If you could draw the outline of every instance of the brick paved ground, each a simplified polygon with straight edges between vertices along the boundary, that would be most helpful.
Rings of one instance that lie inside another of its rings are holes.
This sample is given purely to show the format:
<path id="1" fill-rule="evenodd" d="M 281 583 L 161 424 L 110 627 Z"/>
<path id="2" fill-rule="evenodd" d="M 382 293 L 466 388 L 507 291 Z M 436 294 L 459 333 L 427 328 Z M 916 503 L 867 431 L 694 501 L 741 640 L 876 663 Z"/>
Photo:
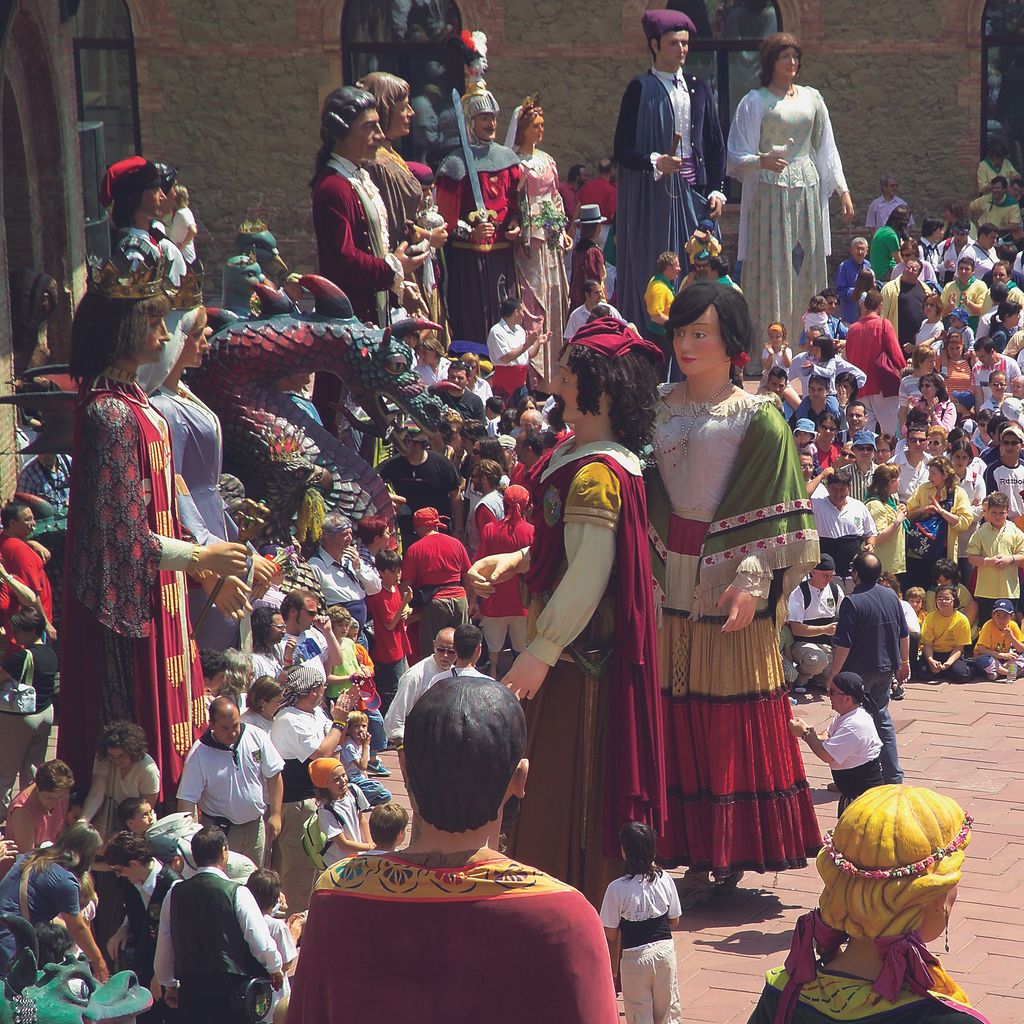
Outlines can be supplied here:
<path id="1" fill-rule="evenodd" d="M 933 947 L 979 1009 L 995 1024 L 1024 1024 L 1024 949 L 1022 945 L 1024 910 L 1024 680 L 1013 684 L 908 684 L 906 700 L 890 705 L 898 733 L 899 750 L 908 783 L 926 785 L 953 796 L 974 816 L 976 825 L 950 927 L 950 954 L 941 953 L 941 939 Z M 746 876 L 735 893 L 685 914 L 675 935 L 684 1018 L 690 1024 L 744 1024 L 762 987 L 764 970 L 784 961 L 796 917 L 816 904 L 821 884 L 813 865 L 801 871 Z M 825 789 L 831 774 L 813 755 L 806 762 L 822 829 L 835 825 L 837 797 Z M 832 714 L 825 698 L 811 695 L 797 712 L 815 726 L 823 726 Z M 409 806 L 393 753 L 385 759 L 396 774 L 387 782 L 399 800 Z"/>

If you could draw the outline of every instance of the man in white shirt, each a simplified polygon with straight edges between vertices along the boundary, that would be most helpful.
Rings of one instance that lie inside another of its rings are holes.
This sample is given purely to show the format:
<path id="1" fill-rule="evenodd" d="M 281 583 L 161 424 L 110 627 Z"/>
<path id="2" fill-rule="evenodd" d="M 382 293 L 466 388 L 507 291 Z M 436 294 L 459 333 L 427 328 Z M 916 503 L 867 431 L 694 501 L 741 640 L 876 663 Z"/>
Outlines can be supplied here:
<path id="1" fill-rule="evenodd" d="M 997 260 L 995 247 L 999 234 L 999 230 L 994 224 L 986 223 L 978 228 L 977 240 L 968 244 L 963 255 L 972 257 L 975 262 L 975 274 L 979 279 L 991 272 Z"/>
<path id="2" fill-rule="evenodd" d="M 868 230 L 873 232 L 887 223 L 889 217 L 896 208 L 902 205 L 909 208 L 910 204 L 896 194 L 897 182 L 893 175 L 884 175 L 880 180 L 881 195 L 872 200 L 867 209 L 865 225 Z M 915 223 L 911 217 L 910 224 Z"/>
<path id="3" fill-rule="evenodd" d="M 263 863 L 267 840 L 272 843 L 280 834 L 283 785 L 281 774 L 285 763 L 266 732 L 242 724 L 237 706 L 230 697 L 216 697 L 209 708 L 210 725 L 186 756 L 177 795 L 179 811 L 194 813 L 198 807 L 200 824 L 220 826 L 226 831 L 231 849 L 249 857 L 258 865 Z M 264 827 L 264 816 L 269 804 L 269 814 Z"/>
<path id="4" fill-rule="evenodd" d="M 437 632 L 434 642 L 433 654 L 412 666 L 400 677 L 396 695 L 384 718 L 387 739 L 398 746 L 403 742 L 405 719 L 421 696 L 430 688 L 435 678 L 452 667 L 455 661 L 454 628 L 446 627 Z"/>
<path id="5" fill-rule="evenodd" d="M 180 1009 L 182 1018 L 192 1024 L 231 1024 L 245 1019 L 234 1006 L 235 996 L 249 978 L 269 976 L 273 989 L 279 990 L 283 984 L 281 956 L 252 894 L 246 887 L 230 881 L 225 873 L 228 856 L 227 838 L 218 827 L 203 828 L 192 838 L 192 853 L 198 868 L 196 875 L 171 887 L 161 907 L 154 969 L 168 1007 Z"/>
<path id="6" fill-rule="evenodd" d="M 830 554 L 834 561 L 836 574 L 845 581 L 849 578 L 851 562 L 862 547 L 873 549 L 876 532 L 874 521 L 863 503 L 849 497 L 852 475 L 844 468 L 833 474 L 826 483 L 828 498 L 811 498 L 812 508 L 822 554 Z"/>
<path id="7" fill-rule="evenodd" d="M 832 661 L 832 639 L 835 633 L 838 610 L 844 596 L 842 589 L 833 579 L 835 575 L 835 562 L 831 555 L 824 554 L 806 579 L 789 595 L 787 623 L 795 639 L 793 647 L 793 659 L 799 674 L 794 687 L 795 692 L 805 692 L 809 681 L 814 677 L 820 677 L 819 684 L 823 689 L 825 682 L 824 676 Z"/>
<path id="8" fill-rule="evenodd" d="M 537 329 L 527 334 L 523 326 L 525 309 L 521 300 L 513 296 L 503 300 L 499 306 L 501 318 L 490 328 L 487 339 L 488 357 L 494 367 L 490 380 L 491 389 L 512 401 L 518 401 L 519 393 L 525 389 L 527 370 L 530 361 L 539 350 L 544 337 Z"/>
<path id="9" fill-rule="evenodd" d="M 577 331 L 589 321 L 595 306 L 601 303 L 607 304 L 611 315 L 620 320 L 624 319 L 617 309 L 606 302 L 604 283 L 589 278 L 583 283 L 584 297 L 584 303 L 570 312 L 563 335 L 564 341 L 570 341 Z"/>
<path id="10" fill-rule="evenodd" d="M 917 487 L 928 480 L 928 459 L 926 454 L 927 433 L 925 427 L 915 426 L 908 429 L 905 449 L 897 452 L 892 461 L 900 470 L 898 497 L 901 502 L 906 503 Z"/>
<path id="11" fill-rule="evenodd" d="M 342 652 L 328 616 L 319 614 L 317 597 L 310 590 L 293 590 L 286 594 L 281 604 L 280 611 L 285 624 L 285 636 L 274 648 L 282 664 L 287 668 L 293 665 L 312 665 L 324 681 L 333 667 L 342 661 Z"/>
<path id="12" fill-rule="evenodd" d="M 334 512 L 325 517 L 320 545 L 317 551 L 306 561 L 318 580 L 327 607 L 343 605 L 359 623 L 361 634 L 367 618 L 366 597 L 379 593 L 382 585 L 380 577 L 372 563 L 364 562 L 353 540 L 353 525 L 345 515 Z"/>
<path id="13" fill-rule="evenodd" d="M 454 677 L 476 678 L 494 681 L 492 677 L 478 671 L 475 666 L 482 656 L 483 632 L 469 622 L 455 628 L 453 633 L 455 653 L 454 664 L 440 672 L 430 679 L 427 689 L 444 679 Z"/>

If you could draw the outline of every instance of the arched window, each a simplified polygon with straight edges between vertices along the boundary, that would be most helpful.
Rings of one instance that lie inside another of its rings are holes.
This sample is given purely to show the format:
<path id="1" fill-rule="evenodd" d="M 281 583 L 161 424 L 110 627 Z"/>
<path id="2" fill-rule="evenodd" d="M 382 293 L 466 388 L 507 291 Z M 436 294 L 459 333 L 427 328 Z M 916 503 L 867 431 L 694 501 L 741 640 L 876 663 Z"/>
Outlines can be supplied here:
<path id="1" fill-rule="evenodd" d="M 80 121 L 103 123 L 104 160 L 108 164 L 142 151 L 137 95 L 138 94 L 131 18 L 124 0 L 90 0 L 80 6 L 75 18 L 74 51 Z"/>
<path id="2" fill-rule="evenodd" d="M 998 138 L 1006 145 L 1011 161 L 1019 171 L 1024 165 L 1024 107 L 1020 104 L 1024 93 L 1024 7 L 1019 0 L 988 0 L 984 11 L 982 29 L 982 105 L 981 150 L 983 156 L 989 139 Z"/>
<path id="3" fill-rule="evenodd" d="M 462 91 L 464 84 L 464 68 L 459 51 L 448 42 L 461 32 L 460 11 L 453 0 L 348 0 L 342 20 L 343 77 L 351 85 L 368 72 L 384 70 L 410 82 L 412 104 L 416 112 L 411 134 L 402 147 L 406 158 L 427 162 L 434 162 L 459 143 L 451 99 L 452 88 Z"/>
<path id="4" fill-rule="evenodd" d="M 768 0 L 669 0 L 665 8 L 686 13 L 694 23 L 697 33 L 691 44 L 685 69 L 707 81 L 717 96 L 721 122 L 726 132 L 739 102 L 747 92 L 760 86 L 760 61 L 759 48 L 761 41 L 783 27 L 776 3 Z"/>

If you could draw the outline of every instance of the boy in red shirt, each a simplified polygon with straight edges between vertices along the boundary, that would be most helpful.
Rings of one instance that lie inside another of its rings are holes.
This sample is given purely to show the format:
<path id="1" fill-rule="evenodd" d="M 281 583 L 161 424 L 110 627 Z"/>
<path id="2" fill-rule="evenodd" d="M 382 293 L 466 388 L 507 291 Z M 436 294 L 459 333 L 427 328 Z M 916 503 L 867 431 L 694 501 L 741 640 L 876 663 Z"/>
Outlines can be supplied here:
<path id="1" fill-rule="evenodd" d="M 401 583 L 402 558 L 397 551 L 383 550 L 375 556 L 375 566 L 381 578 L 382 587 L 379 593 L 366 596 L 367 611 L 372 618 L 374 630 L 373 655 L 375 666 L 375 684 L 381 700 L 381 715 L 386 713 L 397 691 L 399 678 L 408 670 L 407 658 L 412 652 L 404 621 L 409 617 L 412 592 L 410 587 Z"/>

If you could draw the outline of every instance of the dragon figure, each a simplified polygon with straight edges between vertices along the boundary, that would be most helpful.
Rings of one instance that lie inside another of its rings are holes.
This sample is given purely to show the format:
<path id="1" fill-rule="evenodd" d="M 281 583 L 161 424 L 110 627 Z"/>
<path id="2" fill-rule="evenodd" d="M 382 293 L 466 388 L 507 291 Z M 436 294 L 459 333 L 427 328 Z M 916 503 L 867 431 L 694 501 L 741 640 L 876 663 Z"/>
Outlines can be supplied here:
<path id="1" fill-rule="evenodd" d="M 350 435 L 345 441 L 329 433 L 276 385 L 281 379 L 303 373 L 324 372 L 337 376 L 344 386 L 339 408 L 353 432 L 387 437 L 394 423 L 385 398 L 429 431 L 440 429 L 445 407 L 426 391 L 413 365 L 412 353 L 403 338 L 413 331 L 439 329 L 427 320 L 407 320 L 385 330 L 359 323 L 345 294 L 325 278 L 306 274 L 299 283 L 316 300 L 312 314 L 302 314 L 285 293 L 264 283 L 253 286 L 260 305 L 260 317 L 245 320 L 219 310 L 209 310 L 210 322 L 217 327 L 202 366 L 189 377 L 190 387 L 220 417 L 224 440 L 225 470 L 242 480 L 247 494 L 261 499 L 271 509 L 262 537 L 270 543 L 290 543 L 292 518 L 316 487 L 326 491 L 326 508 L 343 512 L 354 520 L 373 513 L 394 521 L 393 503 L 381 478 L 357 451 Z M 368 420 L 357 419 L 345 405 L 347 397 L 367 414 Z"/>
<path id="2" fill-rule="evenodd" d="M 60 964 L 38 964 L 39 950 L 35 930 L 23 917 L 3 914 L 0 920 L 15 936 L 18 952 L 0 975 L 0 1024 L 82 1024 L 106 1021 L 118 1024 L 129 1024 L 152 1005 L 152 996 L 148 989 L 140 986 L 133 971 L 120 972 L 101 985 L 97 983 L 86 961 L 69 958 Z"/>

